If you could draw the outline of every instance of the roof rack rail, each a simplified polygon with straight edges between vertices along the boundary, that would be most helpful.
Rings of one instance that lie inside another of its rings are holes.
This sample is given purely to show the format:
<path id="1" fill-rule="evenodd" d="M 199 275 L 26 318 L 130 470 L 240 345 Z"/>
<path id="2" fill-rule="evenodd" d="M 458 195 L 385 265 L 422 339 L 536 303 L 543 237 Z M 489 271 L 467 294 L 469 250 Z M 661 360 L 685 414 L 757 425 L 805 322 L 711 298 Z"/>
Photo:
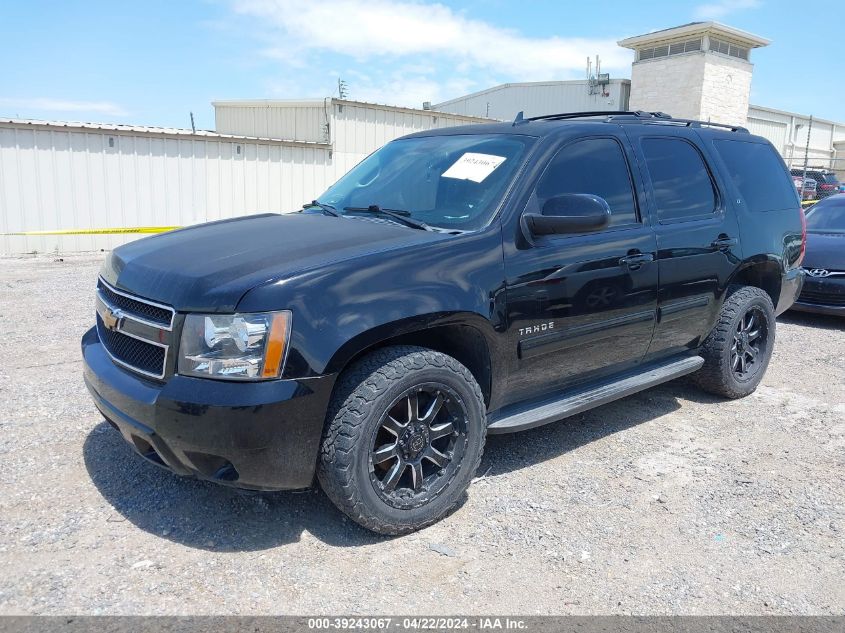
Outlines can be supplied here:
<path id="1" fill-rule="evenodd" d="M 671 118 L 670 122 L 676 122 L 680 124 L 684 124 L 690 127 L 712 127 L 730 130 L 730 131 L 744 133 L 749 133 L 748 129 L 742 126 L 726 124 L 689 119 L 679 119 Z"/>
<path id="2" fill-rule="evenodd" d="M 611 117 L 623 115 L 624 116 L 635 117 L 639 119 L 654 118 L 672 118 L 668 115 L 660 112 L 652 113 L 641 111 L 591 111 L 550 114 L 527 118 L 526 121 L 543 120 L 558 120 L 604 116 Z"/>
<path id="3" fill-rule="evenodd" d="M 648 112 L 640 110 L 636 111 L 592 111 L 551 114 L 527 118 L 518 117 L 518 123 L 544 120 L 551 121 L 583 118 L 606 117 L 606 122 L 617 121 L 633 121 L 654 124 L 660 124 L 681 125 L 689 127 L 713 127 L 731 130 L 735 132 L 748 133 L 748 129 L 742 126 L 725 124 L 689 119 L 674 118 L 669 114 L 662 112 Z"/>

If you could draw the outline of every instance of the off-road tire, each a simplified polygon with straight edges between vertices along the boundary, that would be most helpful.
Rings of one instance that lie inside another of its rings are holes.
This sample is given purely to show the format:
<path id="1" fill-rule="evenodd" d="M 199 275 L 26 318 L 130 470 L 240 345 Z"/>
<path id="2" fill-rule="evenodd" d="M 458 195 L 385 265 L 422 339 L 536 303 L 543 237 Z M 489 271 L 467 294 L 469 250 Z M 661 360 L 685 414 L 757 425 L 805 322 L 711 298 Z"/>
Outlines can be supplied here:
<path id="1" fill-rule="evenodd" d="M 749 286 L 731 286 L 717 322 L 699 350 L 699 354 L 704 358 L 705 362 L 701 369 L 692 374 L 692 378 L 701 388 L 710 393 L 732 399 L 744 397 L 755 391 L 763 377 L 771 357 L 775 339 L 776 318 L 772 302 L 768 294 L 760 288 Z M 760 363 L 755 373 L 746 380 L 738 379 L 737 374 L 732 368 L 732 347 L 734 343 L 734 334 L 745 315 L 754 308 L 756 313 L 764 318 L 767 339 L 764 347 L 760 351 Z"/>
<path id="2" fill-rule="evenodd" d="M 452 357 L 426 348 L 411 346 L 395 346 L 378 350 L 360 359 L 340 376 L 330 403 L 320 450 L 317 474 L 321 487 L 332 502 L 344 513 L 363 527 L 381 534 L 396 535 L 413 532 L 435 523 L 451 512 L 460 501 L 478 468 L 482 454 L 486 435 L 486 411 L 481 389 L 469 370 Z M 433 382 L 443 384 L 457 394 L 466 412 L 466 438 L 463 455 L 453 475 L 439 495 L 419 507 L 409 508 L 395 508 L 379 496 L 371 479 L 371 452 L 370 439 L 397 395 L 417 385 Z"/>

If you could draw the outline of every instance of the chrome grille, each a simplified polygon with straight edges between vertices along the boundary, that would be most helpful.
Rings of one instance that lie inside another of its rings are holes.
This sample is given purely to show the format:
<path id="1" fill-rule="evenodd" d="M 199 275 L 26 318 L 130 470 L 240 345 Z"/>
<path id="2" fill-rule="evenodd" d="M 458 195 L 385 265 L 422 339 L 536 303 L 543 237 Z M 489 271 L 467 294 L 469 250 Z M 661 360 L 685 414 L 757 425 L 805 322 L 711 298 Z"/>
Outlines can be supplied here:
<path id="1" fill-rule="evenodd" d="M 102 320 L 98 314 L 97 319 L 98 332 L 101 341 L 113 359 L 130 368 L 145 374 L 159 378 L 163 376 L 165 367 L 166 355 L 166 348 L 155 345 L 105 328 Z"/>
<path id="2" fill-rule="evenodd" d="M 98 335 L 104 348 L 114 362 L 135 372 L 161 380 L 166 373 L 169 349 L 172 342 L 172 329 L 175 312 L 172 308 L 117 290 L 100 279 L 98 283 L 96 305 Z"/>
<path id="3" fill-rule="evenodd" d="M 129 316 L 169 329 L 171 328 L 174 314 L 173 309 L 167 306 L 129 295 L 112 287 L 99 277 L 98 282 L 98 291 L 106 303 L 123 311 Z"/>

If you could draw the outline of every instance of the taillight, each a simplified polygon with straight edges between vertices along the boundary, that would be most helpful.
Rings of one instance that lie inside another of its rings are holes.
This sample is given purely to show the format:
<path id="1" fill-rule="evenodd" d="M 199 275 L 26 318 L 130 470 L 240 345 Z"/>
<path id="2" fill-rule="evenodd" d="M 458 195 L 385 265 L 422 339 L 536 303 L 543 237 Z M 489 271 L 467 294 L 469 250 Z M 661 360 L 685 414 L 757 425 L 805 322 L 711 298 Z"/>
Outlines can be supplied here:
<path id="1" fill-rule="evenodd" d="M 800 217 L 801 221 L 801 246 L 799 255 L 795 266 L 800 267 L 803 261 L 805 255 L 807 238 L 806 219 L 805 212 L 803 208 L 799 208 Z"/>
<path id="2" fill-rule="evenodd" d="M 825 190 L 830 190 L 834 189 L 834 185 L 830 184 L 821 184 L 819 187 L 820 189 Z"/>

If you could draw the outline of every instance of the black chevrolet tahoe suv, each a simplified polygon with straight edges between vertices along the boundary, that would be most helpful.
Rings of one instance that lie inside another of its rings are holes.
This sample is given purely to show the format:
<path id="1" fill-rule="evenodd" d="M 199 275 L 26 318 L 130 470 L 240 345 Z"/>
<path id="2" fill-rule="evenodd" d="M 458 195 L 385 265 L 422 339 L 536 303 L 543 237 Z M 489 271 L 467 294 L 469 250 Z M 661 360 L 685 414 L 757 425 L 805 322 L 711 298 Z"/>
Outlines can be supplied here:
<path id="1" fill-rule="evenodd" d="M 387 143 L 298 213 L 257 215 L 208 223 L 129 243 L 114 250 L 103 264 L 96 291 L 96 324 L 82 339 L 85 381 L 99 411 L 144 458 L 173 472 L 255 490 L 298 489 L 318 483 L 341 511 L 368 529 L 385 534 L 405 534 L 441 519 L 460 502 L 478 467 L 487 434 L 517 431 L 552 422 L 689 373 L 704 390 L 732 399 L 754 392 L 772 356 L 776 315 L 789 308 L 800 291 L 805 237 L 799 200 L 786 167 L 770 143 L 739 128 L 672 118 L 662 113 L 606 112 L 558 115 L 421 132 Z"/>

